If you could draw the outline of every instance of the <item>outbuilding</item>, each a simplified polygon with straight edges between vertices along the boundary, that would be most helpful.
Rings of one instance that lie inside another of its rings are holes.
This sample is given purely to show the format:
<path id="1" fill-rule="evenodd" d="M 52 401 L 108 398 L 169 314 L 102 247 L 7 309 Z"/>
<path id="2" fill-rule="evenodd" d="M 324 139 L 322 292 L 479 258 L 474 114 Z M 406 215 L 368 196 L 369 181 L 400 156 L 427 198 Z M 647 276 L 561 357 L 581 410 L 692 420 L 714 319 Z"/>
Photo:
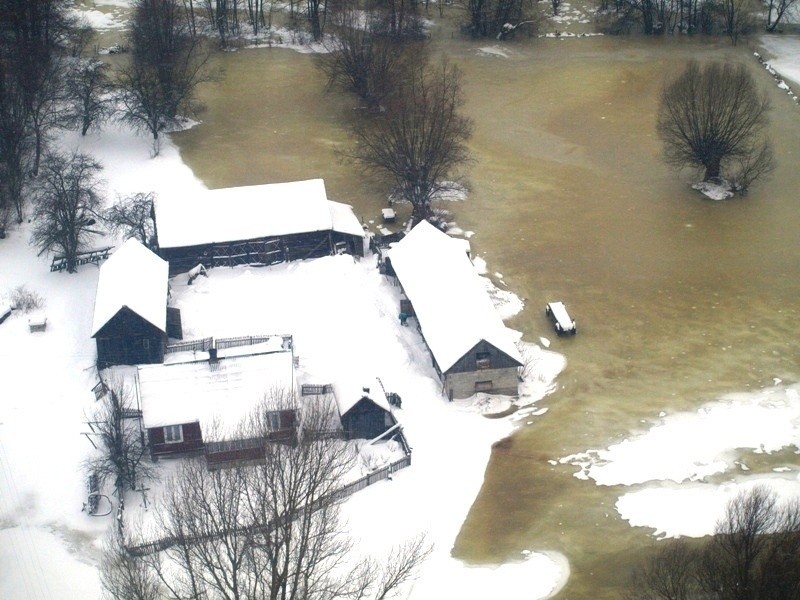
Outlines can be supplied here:
<path id="1" fill-rule="evenodd" d="M 167 339 L 168 263 L 134 239 L 129 239 L 100 267 L 95 303 L 91 337 L 96 341 L 98 369 L 113 365 L 158 363 L 163 360 Z"/>
<path id="2" fill-rule="evenodd" d="M 363 257 L 365 233 L 362 226 L 349 205 L 328 200 L 323 179 L 310 180 L 209 190 L 193 197 L 156 199 L 154 210 L 156 234 L 160 256 L 169 262 L 170 274 L 185 272 L 199 264 L 209 267 L 252 264 L 261 265 L 344 253 Z"/>
<path id="3" fill-rule="evenodd" d="M 519 369 L 523 361 L 511 332 L 504 324 L 496 310 L 477 271 L 464 250 L 463 244 L 426 222 L 421 222 L 389 250 L 388 254 L 394 272 L 410 305 L 405 314 L 413 314 L 432 357 L 432 363 L 441 380 L 444 393 L 451 399 L 468 397 L 478 392 L 511 395 L 518 394 Z"/>
<path id="4" fill-rule="evenodd" d="M 333 386 L 341 423 L 346 439 L 374 439 L 394 427 L 397 423 L 383 387 L 378 379 L 374 378 L 365 385 L 361 387 L 338 383 Z"/>

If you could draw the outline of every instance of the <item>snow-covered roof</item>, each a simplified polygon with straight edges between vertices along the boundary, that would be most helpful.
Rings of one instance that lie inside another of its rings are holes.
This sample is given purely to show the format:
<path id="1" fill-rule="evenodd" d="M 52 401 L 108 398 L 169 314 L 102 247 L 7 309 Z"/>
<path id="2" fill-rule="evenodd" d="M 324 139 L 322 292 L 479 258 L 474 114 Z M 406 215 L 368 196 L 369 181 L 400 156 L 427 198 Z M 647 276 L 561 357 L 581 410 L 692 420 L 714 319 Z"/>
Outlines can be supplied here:
<path id="1" fill-rule="evenodd" d="M 428 223 L 424 221 L 415 226 L 401 241 L 392 246 L 389 252 L 392 266 L 413 306 L 424 337 L 442 372 L 446 372 L 462 357 L 483 340 L 521 363 L 522 359 L 511 335 L 494 307 L 462 245 Z"/>
<path id="2" fill-rule="evenodd" d="M 166 310 L 168 294 L 168 263 L 152 252 L 135 239 L 129 239 L 101 265 L 98 280 L 91 337 L 95 336 L 102 327 L 118 313 L 121 308 L 126 307 L 150 323 L 161 331 L 166 333 Z"/>
<path id="3" fill-rule="evenodd" d="M 353 379 L 349 379 L 338 382 L 334 384 L 334 393 L 340 416 L 344 416 L 350 410 L 361 400 L 365 398 L 370 400 L 374 403 L 388 412 L 391 412 L 391 408 L 380 381 L 376 378 L 364 378 L 365 384 L 359 386 L 357 380 Z"/>
<path id="4" fill-rule="evenodd" d="M 292 354 L 289 350 L 252 355 L 224 357 L 215 361 L 197 360 L 171 364 L 145 365 L 138 366 L 137 379 L 138 391 L 144 427 L 149 428 L 195 422 L 199 422 L 205 441 L 214 441 L 236 431 L 241 422 L 247 418 L 271 390 L 294 390 L 294 376 Z"/>
<path id="5" fill-rule="evenodd" d="M 330 230 L 360 236 L 364 235 L 363 229 L 350 206 L 328 200 L 323 179 L 310 180 L 209 190 L 183 198 L 158 198 L 155 203 L 155 217 L 160 248 L 176 248 L 214 243 L 254 239 L 265 237 Z"/>
<path id="6" fill-rule="evenodd" d="M 554 317 L 559 323 L 563 329 L 570 329 L 574 326 L 574 322 L 569 315 L 563 302 L 557 301 L 559 302 L 552 302 L 548 303 Z"/>

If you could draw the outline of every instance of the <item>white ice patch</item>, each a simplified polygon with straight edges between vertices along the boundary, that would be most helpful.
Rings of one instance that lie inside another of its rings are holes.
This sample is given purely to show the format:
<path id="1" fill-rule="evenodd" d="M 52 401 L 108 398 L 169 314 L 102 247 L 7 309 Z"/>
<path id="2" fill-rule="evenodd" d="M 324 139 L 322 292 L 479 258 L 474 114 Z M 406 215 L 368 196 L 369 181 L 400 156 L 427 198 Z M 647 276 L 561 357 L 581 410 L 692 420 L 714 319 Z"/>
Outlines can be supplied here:
<path id="1" fill-rule="evenodd" d="M 519 296 L 508 290 L 502 290 L 495 285 L 491 280 L 486 277 L 480 277 L 491 300 L 495 308 L 504 321 L 520 313 L 524 307 L 524 302 Z"/>
<path id="2" fill-rule="evenodd" d="M 716 524 L 724 515 L 727 503 L 740 492 L 751 489 L 757 485 L 766 486 L 776 492 L 782 501 L 800 500 L 800 481 L 768 476 L 757 476 L 737 482 L 720 485 L 704 484 L 687 485 L 678 487 L 664 487 L 650 488 L 625 494 L 619 498 L 616 507 L 621 516 L 633 526 L 653 528 L 655 536 L 676 537 L 680 536 L 699 537 L 712 534 Z"/>
<path id="3" fill-rule="evenodd" d="M 496 56 L 504 58 L 509 58 L 509 52 L 504 48 L 500 46 L 496 45 L 494 46 L 489 46 L 478 48 L 477 53 L 482 55 L 491 56 Z"/>
<path id="4" fill-rule="evenodd" d="M 80 17 L 84 18 L 93 29 L 102 30 L 121 28 L 127 26 L 127 21 L 121 18 L 115 11 L 111 13 L 106 13 L 92 9 L 84 10 L 76 8 L 68 11 L 71 16 Z"/>
<path id="5" fill-rule="evenodd" d="M 730 183 L 724 180 L 719 183 L 714 183 L 706 181 L 697 183 L 692 185 L 692 188 L 699 191 L 707 197 L 713 200 L 724 200 L 732 197 L 734 193 L 731 188 L 732 187 Z"/>
<path id="6" fill-rule="evenodd" d="M 788 446 L 797 446 L 800 432 L 800 383 L 785 387 L 770 387 L 755 393 L 730 394 L 693 412 L 686 412 L 670 415 L 646 432 L 624 440 L 605 449 L 595 449 L 562 458 L 559 462 L 580 467 L 574 476 L 584 479 L 592 479 L 599 485 L 631 485 L 658 480 L 667 480 L 676 482 L 701 480 L 707 476 L 728 471 L 734 466 L 737 449 L 746 449 L 757 453 L 777 451 Z"/>

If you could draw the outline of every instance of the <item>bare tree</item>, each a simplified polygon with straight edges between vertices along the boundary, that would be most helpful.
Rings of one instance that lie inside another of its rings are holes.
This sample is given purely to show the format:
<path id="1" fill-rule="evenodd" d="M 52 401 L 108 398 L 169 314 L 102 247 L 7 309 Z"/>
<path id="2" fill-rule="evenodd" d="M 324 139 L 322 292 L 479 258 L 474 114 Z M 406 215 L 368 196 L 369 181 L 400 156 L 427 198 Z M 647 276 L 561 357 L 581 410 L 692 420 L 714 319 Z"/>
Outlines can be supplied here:
<path id="1" fill-rule="evenodd" d="M 405 42 L 376 31 L 377 25 L 368 14 L 353 10 L 347 10 L 336 15 L 336 36 L 326 43 L 327 52 L 317 55 L 317 65 L 327 77 L 329 86 L 337 86 L 353 92 L 371 109 L 380 109 L 385 100 L 406 76 L 414 62 L 425 62 L 427 56 L 424 43 Z"/>
<path id="2" fill-rule="evenodd" d="M 792 6 L 796 4 L 796 0 L 766 0 L 765 5 L 766 3 L 765 27 L 767 31 L 772 32 L 776 30 L 779 24 L 786 13 Z"/>
<path id="3" fill-rule="evenodd" d="M 119 100 L 121 105 L 121 119 L 136 128 L 149 132 L 157 141 L 160 132 L 176 123 L 179 113 L 193 115 L 201 108 L 194 98 L 197 85 L 210 77 L 207 65 L 209 54 L 199 38 L 193 35 L 179 0 L 135 0 L 133 7 L 134 15 L 131 28 L 132 61 L 118 71 Z"/>
<path id="4" fill-rule="evenodd" d="M 33 134 L 34 148 L 31 172 L 38 176 L 41 158 L 46 148 L 49 136 L 53 129 L 64 122 L 65 114 L 63 109 L 66 98 L 65 88 L 66 82 L 65 74 L 67 67 L 64 59 L 56 55 L 52 55 L 36 64 L 32 60 L 23 65 L 25 72 L 21 78 L 30 128 Z"/>
<path id="5" fill-rule="evenodd" d="M 713 598 L 721 600 L 795 600 L 800 598 L 800 581 L 797 576 L 800 565 L 800 504 L 796 501 L 780 505 L 774 492 L 765 487 L 755 487 L 737 495 L 728 503 L 725 513 L 716 526 L 714 536 L 693 551 L 685 541 L 680 540 L 669 542 L 649 558 L 643 568 L 637 572 L 631 582 L 629 598 L 672 600 L 682 600 L 692 598 Z"/>
<path id="6" fill-rule="evenodd" d="M 374 24 L 373 31 L 388 36 L 396 40 L 421 39 L 425 36 L 423 19 L 419 13 L 420 2 L 416 0 L 373 0 L 370 4 L 370 14 Z"/>
<path id="7" fill-rule="evenodd" d="M 118 529 L 113 528 L 111 533 L 104 543 L 102 558 L 99 569 L 101 586 L 105 592 L 104 596 L 112 600 L 159 600 L 165 597 L 164 590 L 155 574 L 143 558 L 134 556 L 128 553 L 124 546 L 124 540 Z"/>
<path id="8" fill-rule="evenodd" d="M 24 202 L 23 188 L 29 168 L 33 145 L 31 131 L 28 125 L 28 113 L 23 90 L 16 70 L 12 64 L 0 55 L 0 232 L 3 232 L 13 210 L 16 214 L 17 223 L 22 223 Z"/>
<path id="9" fill-rule="evenodd" d="M 89 59 L 79 61 L 71 71 L 66 86 L 66 96 L 71 106 L 68 118 L 68 123 L 78 127 L 84 137 L 91 128 L 97 128 L 105 122 L 113 113 L 113 104 L 111 96 L 112 86 L 108 76 L 108 65 L 96 59 Z"/>
<path id="10" fill-rule="evenodd" d="M 133 490 L 140 481 L 152 478 L 155 473 L 133 411 L 134 407 L 131 389 L 121 380 L 115 379 L 108 382 L 108 391 L 91 417 L 92 427 L 100 443 L 99 453 L 88 460 L 86 466 L 90 473 L 97 474 L 101 482 L 111 479 L 115 488 L 121 490 L 125 488 Z"/>
<path id="11" fill-rule="evenodd" d="M 465 0 L 465 7 L 470 20 L 465 27 L 473 37 L 495 37 L 509 31 L 514 33 L 518 27 L 524 23 L 533 28 L 538 22 L 536 4 L 528 3 L 524 0 Z"/>
<path id="12" fill-rule="evenodd" d="M 763 132 L 768 122 L 767 114 L 770 106 L 767 96 L 759 93 L 754 80 L 745 66 L 712 62 L 702 67 L 692 60 L 682 74 L 663 89 L 656 130 L 663 141 L 666 161 L 678 168 L 686 166 L 704 167 L 704 181 L 723 176 L 726 166 L 733 161 L 743 161 L 747 164 L 760 156 L 761 174 L 767 173 L 772 163 L 770 145 Z M 752 183 L 754 173 L 749 173 L 747 184 Z"/>
<path id="13" fill-rule="evenodd" d="M 696 597 L 699 590 L 695 575 L 695 569 L 697 562 L 697 558 L 692 548 L 684 540 L 677 540 L 672 542 L 668 542 L 647 558 L 645 565 L 634 572 L 625 597 L 629 600 L 689 600 Z"/>
<path id="14" fill-rule="evenodd" d="M 328 0 L 306 0 L 306 17 L 311 28 L 312 38 L 317 41 L 321 40 L 326 25 L 328 10 Z"/>
<path id="15" fill-rule="evenodd" d="M 155 192 L 144 193 L 140 191 L 130 196 L 118 198 L 117 202 L 103 213 L 103 219 L 111 232 L 126 239 L 135 238 L 145 246 L 153 248 L 155 240 L 155 229 L 153 217 L 153 206 L 155 198 Z"/>
<path id="16" fill-rule="evenodd" d="M 34 191 L 35 205 L 33 215 L 34 225 L 31 240 L 40 250 L 39 254 L 49 251 L 57 251 L 67 259 L 67 272 L 76 273 L 76 255 L 85 248 L 89 236 L 98 232 L 92 228 L 98 218 L 101 201 L 97 176 L 102 169 L 101 165 L 89 156 L 78 153 L 67 155 L 52 152 L 43 160 L 42 171 Z"/>
<path id="17" fill-rule="evenodd" d="M 423 538 L 415 538 L 394 550 L 388 565 L 382 569 L 374 559 L 353 561 L 353 549 L 339 516 L 341 478 L 353 462 L 352 450 L 330 430 L 332 413 L 326 401 L 297 403 L 292 392 L 273 390 L 266 395 L 264 403 L 235 433 L 219 429 L 212 438 L 227 435 L 259 442 L 264 456 L 248 466 L 239 464 L 209 472 L 202 459 L 187 460 L 170 482 L 164 503 L 155 507 L 159 530 L 178 542 L 162 554 L 150 556 L 144 561 L 171 598 L 194 598 L 315 600 L 387 598 L 410 580 L 430 550 Z M 289 410 L 296 416 L 294 436 L 277 436 L 276 415 Z"/>
<path id="18" fill-rule="evenodd" d="M 357 122 L 354 128 L 355 144 L 348 154 L 369 171 L 392 180 L 395 195 L 413 204 L 412 218 L 416 221 L 428 219 L 432 216 L 431 202 L 435 194 L 453 189 L 458 170 L 471 160 L 466 142 L 471 138 L 473 126 L 471 120 L 457 112 L 464 102 L 461 87 L 461 72 L 457 67 L 444 60 L 432 70 L 420 65 L 410 71 L 407 78 L 400 82 L 389 100 L 385 114 L 370 120 Z"/>
<path id="19" fill-rule="evenodd" d="M 720 5 L 725 31 L 733 45 L 737 45 L 740 36 L 748 34 L 755 29 L 757 15 L 761 8 L 757 0 L 721 0 Z"/>

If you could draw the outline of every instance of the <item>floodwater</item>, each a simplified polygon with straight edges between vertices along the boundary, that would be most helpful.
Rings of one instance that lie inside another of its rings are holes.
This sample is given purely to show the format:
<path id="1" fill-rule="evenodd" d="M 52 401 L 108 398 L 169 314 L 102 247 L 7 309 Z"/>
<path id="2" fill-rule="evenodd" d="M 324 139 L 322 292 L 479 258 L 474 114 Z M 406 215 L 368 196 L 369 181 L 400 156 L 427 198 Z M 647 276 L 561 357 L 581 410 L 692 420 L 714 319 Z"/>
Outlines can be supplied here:
<path id="1" fill-rule="evenodd" d="M 525 40 L 503 46 L 508 57 L 478 52 L 481 43 L 449 38 L 449 34 L 436 42 L 465 70 L 466 110 L 475 120 L 470 199 L 451 206 L 460 228 L 474 231 L 473 248 L 527 304 L 525 310 L 509 324 L 534 342 L 544 335 L 568 361 L 557 392 L 539 403 L 550 410 L 495 447 L 483 487 L 454 546 L 456 557 L 480 563 L 518 560 L 525 549 L 561 551 L 570 560 L 571 578 L 559 598 L 616 598 L 641 550 L 655 543 L 647 530 L 629 527 L 613 510 L 622 488 L 598 486 L 572 477 L 576 468 L 547 462 L 590 448 L 604 448 L 657 418 L 660 411 L 690 410 L 725 393 L 756 390 L 777 378 L 798 381 L 800 262 L 800 168 L 800 109 L 778 90 L 745 48 L 732 49 L 720 42 L 601 38 Z M 286 50 L 242 50 L 219 58 L 224 74 L 201 91 L 208 108 L 201 127 L 174 136 L 185 160 L 210 188 L 324 176 L 330 198 L 353 204 L 362 219 L 376 219 L 383 204 L 381 188 L 338 159 L 335 148 L 347 141 L 346 124 L 354 116 L 349 97 L 327 92 L 311 57 Z M 687 187 L 693 173 L 675 174 L 663 164 L 654 126 L 658 95 L 665 77 L 676 74 L 688 57 L 738 60 L 748 64 L 773 101 L 771 133 L 780 164 L 769 181 L 754 188 L 747 197 L 720 203 L 705 200 Z M 543 314 L 544 303 L 563 299 L 579 325 L 577 337 L 557 340 Z M 762 457 L 758 467 L 768 471 L 771 461 Z"/>

